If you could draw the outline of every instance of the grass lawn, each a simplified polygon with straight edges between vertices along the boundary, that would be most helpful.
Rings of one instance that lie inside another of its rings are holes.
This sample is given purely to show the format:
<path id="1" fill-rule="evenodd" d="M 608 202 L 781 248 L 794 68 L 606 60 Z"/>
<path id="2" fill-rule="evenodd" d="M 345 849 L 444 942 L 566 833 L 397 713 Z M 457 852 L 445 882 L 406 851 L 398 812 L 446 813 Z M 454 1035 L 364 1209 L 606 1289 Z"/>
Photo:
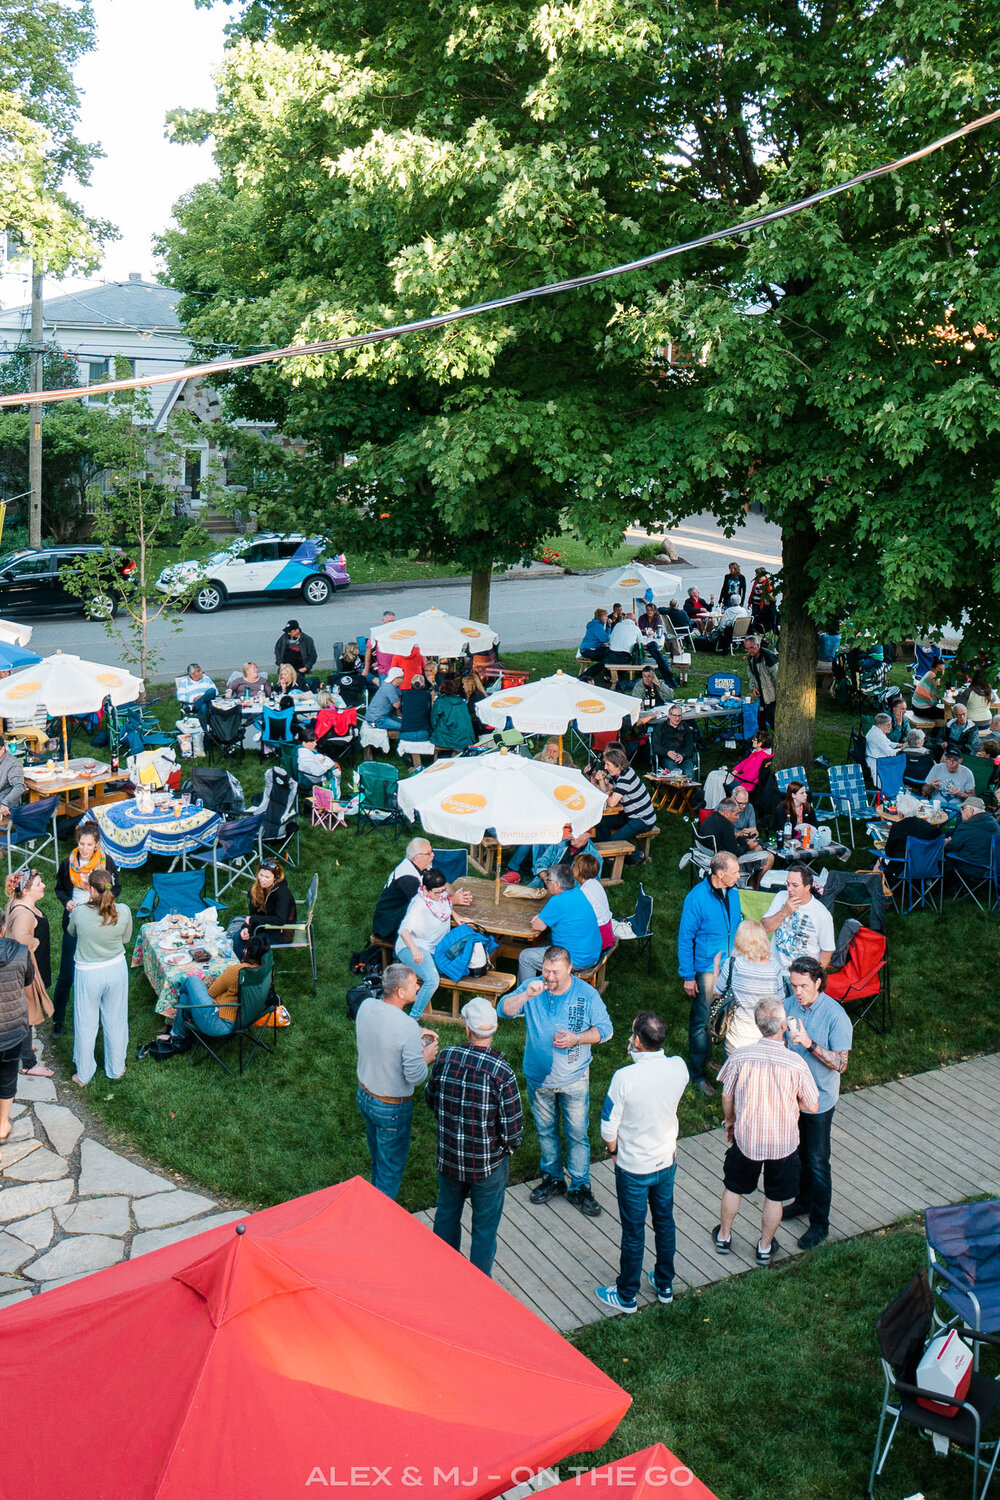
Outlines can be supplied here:
<path id="1" fill-rule="evenodd" d="M 757 1271 L 681 1297 L 671 1306 L 594 1324 L 574 1336 L 579 1348 L 633 1395 L 633 1405 L 604 1449 L 565 1460 L 560 1473 L 570 1478 L 570 1466 L 597 1467 L 661 1441 L 723 1500 L 854 1500 L 865 1493 L 881 1403 L 882 1377 L 874 1331 L 876 1317 L 927 1259 L 922 1231 L 917 1223 L 825 1247 L 773 1269 Z M 923 1493 L 929 1500 L 956 1500 L 969 1494 L 970 1466 L 956 1453 L 941 1462 L 911 1427 L 901 1425 L 876 1492 L 887 1500 Z M 985 1374 L 997 1371 L 992 1349 L 982 1359 Z"/>
<path id="2" fill-rule="evenodd" d="M 301 900 L 314 870 L 320 871 L 320 898 L 316 918 L 320 981 L 316 997 L 310 991 L 304 952 L 277 956 L 276 984 L 294 1019 L 273 1058 L 258 1058 L 245 1078 L 235 1082 L 214 1066 L 190 1067 L 183 1056 L 164 1064 L 135 1061 L 135 1045 L 154 1035 L 153 995 L 141 970 L 132 971 L 130 1061 L 124 1080 L 111 1085 L 100 1072 L 87 1090 L 88 1101 L 112 1131 L 169 1169 L 186 1173 L 212 1191 L 250 1205 L 275 1203 L 368 1170 L 364 1133 L 355 1106 L 355 1045 L 344 1002 L 350 954 L 366 942 L 375 896 L 406 843 L 371 831 L 359 837 L 352 827 L 331 834 L 303 826 L 301 867 L 288 873 L 292 890 Z M 995 986 L 996 919 L 966 904 L 889 920 L 896 1027 L 886 1039 L 860 1028 L 844 1084 L 855 1087 L 900 1076 L 1000 1045 Z M 677 977 L 675 943 L 679 907 L 688 888 L 688 875 L 676 867 L 688 843 L 687 826 L 676 818 L 663 817 L 651 867 L 627 872 L 625 883 L 609 892 L 615 916 L 631 913 L 640 876 L 656 901 L 653 961 L 648 975 L 624 946 L 611 962 L 606 1000 L 617 1030 L 617 1039 L 595 1051 L 591 1087 L 592 1139 L 598 1141 L 597 1120 L 606 1081 L 621 1063 L 629 1024 L 638 1007 L 652 1006 L 669 1022 L 668 1048 L 686 1055 L 687 1002 Z M 414 1135 L 401 1201 L 410 1208 L 425 1207 L 436 1197 L 432 1119 L 417 1099 Z M 824 698 L 816 749 L 843 760 L 851 716 Z M 717 1102 L 687 1095 L 681 1107 L 681 1127 L 685 1135 L 713 1127 L 720 1119 Z M 530 653 L 511 661 L 538 675 L 573 664 L 569 653 Z M 537 1174 L 537 1142 L 529 1119 L 525 1143 L 512 1162 L 513 1176 L 522 1180 Z M 502 1024 L 498 1043 L 518 1068 L 522 1044 L 519 1023 Z M 125 875 L 124 896 L 134 910 L 148 886 L 149 867 Z M 250 795 L 260 786 L 263 770 L 254 754 L 235 768 Z M 55 1045 L 62 1065 L 72 1072 L 70 1034 Z M 693 681 L 720 665 L 720 658 L 697 658 Z M 170 728 L 179 712 L 166 696 L 156 706 Z M 49 905 L 54 935 L 59 931 L 54 899 Z M 241 893 L 224 918 L 244 909 Z M 717 757 L 712 749 L 703 757 L 706 771 Z M 443 1043 L 457 1034 L 445 1025 Z"/>

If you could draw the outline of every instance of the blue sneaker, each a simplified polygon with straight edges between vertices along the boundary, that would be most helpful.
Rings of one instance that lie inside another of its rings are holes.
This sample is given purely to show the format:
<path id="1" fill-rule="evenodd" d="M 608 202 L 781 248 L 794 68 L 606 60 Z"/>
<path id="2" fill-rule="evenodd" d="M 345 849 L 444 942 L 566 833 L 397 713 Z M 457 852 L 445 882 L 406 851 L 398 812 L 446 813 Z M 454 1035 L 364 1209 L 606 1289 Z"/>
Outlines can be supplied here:
<path id="1" fill-rule="evenodd" d="M 663 1292 L 657 1288 L 655 1280 L 654 1271 L 651 1270 L 648 1274 L 649 1282 L 656 1294 L 660 1304 L 667 1305 L 671 1304 L 674 1299 L 672 1286 Z"/>
<path id="2" fill-rule="evenodd" d="M 604 1305 L 613 1311 L 628 1314 L 634 1314 L 637 1310 L 637 1302 L 628 1303 L 622 1300 L 618 1293 L 617 1286 L 613 1284 L 608 1286 L 600 1286 L 596 1288 L 595 1295 Z"/>

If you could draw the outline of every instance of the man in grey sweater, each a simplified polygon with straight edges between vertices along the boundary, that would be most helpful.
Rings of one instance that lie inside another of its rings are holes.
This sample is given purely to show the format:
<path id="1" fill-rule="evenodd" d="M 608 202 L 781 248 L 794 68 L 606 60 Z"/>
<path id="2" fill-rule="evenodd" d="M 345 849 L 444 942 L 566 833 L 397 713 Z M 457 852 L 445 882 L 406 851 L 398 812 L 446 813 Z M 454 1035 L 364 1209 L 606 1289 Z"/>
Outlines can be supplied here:
<path id="1" fill-rule="evenodd" d="M 3 745 L 0 749 L 0 820 L 6 822 L 12 809 L 20 805 L 25 793 L 25 779 L 23 765 Z"/>
<path id="2" fill-rule="evenodd" d="M 372 1164 L 372 1184 L 392 1199 L 397 1199 L 408 1154 L 412 1124 L 412 1099 L 414 1087 L 424 1081 L 439 1049 L 437 1033 L 420 1027 L 404 1010 L 415 1001 L 420 981 L 411 967 L 394 962 L 383 971 L 383 996 L 365 1000 L 356 1014 L 358 1107 L 364 1121 Z"/>

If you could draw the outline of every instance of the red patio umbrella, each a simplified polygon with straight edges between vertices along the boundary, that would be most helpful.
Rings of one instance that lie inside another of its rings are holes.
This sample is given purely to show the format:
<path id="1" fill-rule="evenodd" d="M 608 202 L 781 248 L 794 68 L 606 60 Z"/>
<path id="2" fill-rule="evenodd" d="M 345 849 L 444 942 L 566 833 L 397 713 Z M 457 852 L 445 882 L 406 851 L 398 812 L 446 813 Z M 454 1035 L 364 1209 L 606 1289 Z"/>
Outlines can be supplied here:
<path id="1" fill-rule="evenodd" d="M 610 1494 L 635 1500 L 717 1500 L 716 1496 L 661 1442 L 591 1471 L 583 1472 L 568 1480 L 540 1492 L 546 1500 L 556 1496 L 561 1500 L 588 1500 L 588 1496 L 597 1500 Z"/>
<path id="2" fill-rule="evenodd" d="M 376 1496 L 490 1497 L 510 1486 L 512 1470 L 544 1467 L 606 1441 L 631 1402 L 627 1394 L 549 1327 L 368 1183 L 356 1178 L 195 1237 L 14 1306 L 0 1316 L 7 1438 L 0 1473 L 0 1493 L 23 1500 L 143 1500 L 248 1500 L 370 1488 Z M 53 1409 L 58 1404 L 58 1424 L 47 1436 L 30 1432 L 36 1415 Z"/>

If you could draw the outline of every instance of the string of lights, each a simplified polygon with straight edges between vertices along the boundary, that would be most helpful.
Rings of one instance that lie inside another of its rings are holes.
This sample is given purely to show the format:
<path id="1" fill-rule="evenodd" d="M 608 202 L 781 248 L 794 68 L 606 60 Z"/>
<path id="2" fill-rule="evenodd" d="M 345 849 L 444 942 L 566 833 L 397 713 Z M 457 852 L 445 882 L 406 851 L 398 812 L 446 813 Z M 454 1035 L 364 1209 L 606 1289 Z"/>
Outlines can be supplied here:
<path id="1" fill-rule="evenodd" d="M 999 120 L 999 108 L 964 125 L 921 148 L 781 207 L 620 265 L 578 277 L 537 286 L 486 302 L 436 314 L 426 318 L 325 341 L 294 345 L 183 368 L 167 373 L 146 375 L 87 386 L 0 396 L 0 406 L 48 403 L 184 381 L 286 360 L 330 353 L 430 331 L 531 300 L 557 295 L 652 267 L 678 255 L 760 229 L 883 176 L 894 173 Z"/>

